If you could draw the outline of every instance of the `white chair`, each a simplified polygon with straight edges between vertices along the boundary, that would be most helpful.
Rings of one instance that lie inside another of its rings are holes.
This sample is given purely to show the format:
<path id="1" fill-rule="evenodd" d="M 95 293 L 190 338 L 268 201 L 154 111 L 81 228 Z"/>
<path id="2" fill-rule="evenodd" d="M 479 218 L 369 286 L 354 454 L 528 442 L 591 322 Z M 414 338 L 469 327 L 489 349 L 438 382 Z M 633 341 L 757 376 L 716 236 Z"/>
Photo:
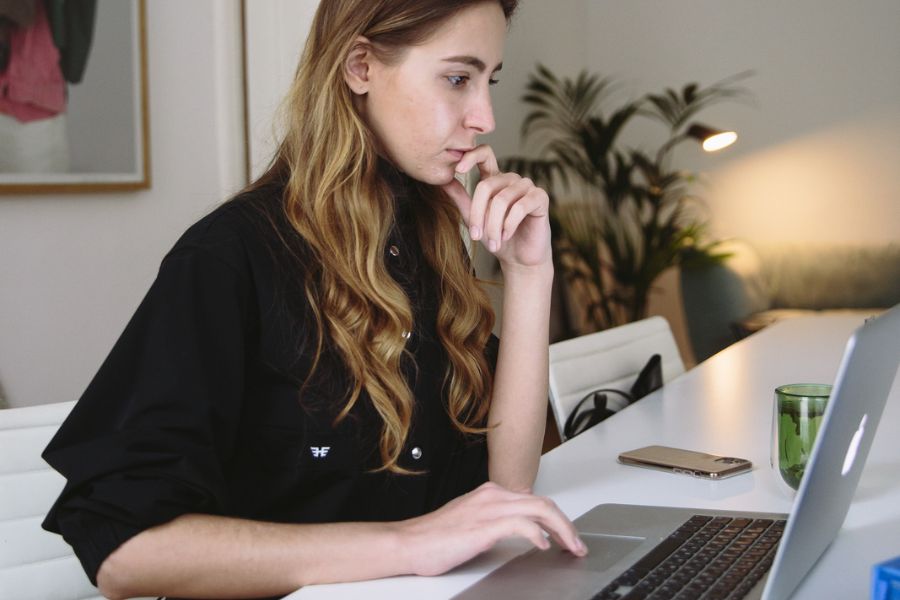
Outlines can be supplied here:
<path id="1" fill-rule="evenodd" d="M 600 388 L 609 388 L 628 391 L 639 373 L 653 354 L 660 354 L 662 359 L 663 382 L 668 381 L 684 372 L 684 365 L 667 321 L 658 316 L 549 345 L 549 392 L 551 405 L 562 442 L 566 440 L 563 429 L 568 416 L 582 398 L 593 390 Z"/>
<path id="2" fill-rule="evenodd" d="M 40 455 L 75 403 L 61 403 L 0 410 L 0 598 L 14 600 L 102 600 L 98 590 L 91 585 L 71 547 L 58 535 L 43 530 L 40 524 L 64 486 L 65 479 L 43 461 Z"/>

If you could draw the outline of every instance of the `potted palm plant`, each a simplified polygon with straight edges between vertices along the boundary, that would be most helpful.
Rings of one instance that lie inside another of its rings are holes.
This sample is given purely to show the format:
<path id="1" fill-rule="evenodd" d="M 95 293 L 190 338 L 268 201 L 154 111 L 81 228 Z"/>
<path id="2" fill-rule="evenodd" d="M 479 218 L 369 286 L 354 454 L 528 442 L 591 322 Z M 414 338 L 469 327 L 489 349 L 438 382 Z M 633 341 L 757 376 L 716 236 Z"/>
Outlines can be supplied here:
<path id="1" fill-rule="evenodd" d="M 599 330 L 645 317 L 654 282 L 666 269 L 681 264 L 720 260 L 726 255 L 716 252 L 716 243 L 704 241 L 704 227 L 692 189 L 697 174 L 672 167 L 672 150 L 687 139 L 706 136 L 713 131 L 692 121 L 697 114 L 714 103 L 746 96 L 746 91 L 734 85 L 745 73 L 706 87 L 691 82 L 680 90 L 668 89 L 659 94 L 650 94 L 608 110 L 604 106 L 614 85 L 610 79 L 583 71 L 575 78 L 559 78 L 540 64 L 529 79 L 523 101 L 531 107 L 522 125 L 522 141 L 536 143 L 536 158 L 514 156 L 503 159 L 503 167 L 530 177 L 550 192 L 556 261 L 568 294 L 578 297 L 572 304 L 584 306 L 580 329 Z M 619 134 L 635 119 L 650 119 L 666 126 L 666 138 L 653 152 L 622 146 Z M 567 318 L 569 335 L 577 334 L 572 318 Z"/>

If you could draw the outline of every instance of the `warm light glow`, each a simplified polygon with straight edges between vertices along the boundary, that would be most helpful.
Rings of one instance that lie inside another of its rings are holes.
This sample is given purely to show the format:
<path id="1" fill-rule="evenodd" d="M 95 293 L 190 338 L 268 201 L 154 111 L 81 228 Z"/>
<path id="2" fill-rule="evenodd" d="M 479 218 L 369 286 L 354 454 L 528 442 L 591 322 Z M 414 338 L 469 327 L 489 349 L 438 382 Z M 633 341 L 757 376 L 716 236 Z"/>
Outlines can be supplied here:
<path id="1" fill-rule="evenodd" d="M 711 226 L 718 238 L 741 238 L 757 243 L 770 243 L 887 244 L 897 241 L 900 228 L 900 211 L 896 211 L 896 199 L 900 197 L 900 178 L 891 176 L 900 160 L 900 105 L 887 110 L 832 124 L 819 130 L 801 135 L 791 135 L 780 141 L 775 130 L 768 129 L 760 144 L 770 137 L 769 145 L 752 149 L 707 173 L 710 193 L 707 197 Z"/>
<path id="2" fill-rule="evenodd" d="M 735 142 L 737 138 L 736 132 L 730 131 L 715 134 L 703 140 L 702 146 L 705 151 L 712 152 L 722 149 L 729 146 Z"/>

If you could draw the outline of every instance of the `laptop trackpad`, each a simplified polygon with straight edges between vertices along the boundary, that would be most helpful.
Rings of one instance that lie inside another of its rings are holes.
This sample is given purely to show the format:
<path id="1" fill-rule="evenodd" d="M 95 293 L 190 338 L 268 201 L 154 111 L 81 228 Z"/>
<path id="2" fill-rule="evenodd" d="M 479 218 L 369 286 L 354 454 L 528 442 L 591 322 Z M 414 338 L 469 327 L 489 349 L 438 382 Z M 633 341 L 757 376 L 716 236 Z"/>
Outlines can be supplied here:
<path id="1" fill-rule="evenodd" d="M 612 567 L 645 543 L 645 538 L 637 537 L 580 533 L 589 550 L 588 556 L 579 558 L 555 546 L 545 551 L 535 549 L 512 560 L 454 597 L 458 600 L 496 600 L 500 598 L 553 598 L 557 600 L 579 599 L 591 597 L 609 574 L 604 577 L 598 574 Z M 628 564 L 618 566 L 623 570 Z M 630 562 L 638 559 L 633 556 Z"/>
<path id="2" fill-rule="evenodd" d="M 589 550 L 588 556 L 580 558 L 555 546 L 547 551 L 536 551 L 528 557 L 528 568 L 536 570 L 546 568 L 601 572 L 611 567 L 637 548 L 646 540 L 642 537 L 581 533 L 581 537 Z"/>

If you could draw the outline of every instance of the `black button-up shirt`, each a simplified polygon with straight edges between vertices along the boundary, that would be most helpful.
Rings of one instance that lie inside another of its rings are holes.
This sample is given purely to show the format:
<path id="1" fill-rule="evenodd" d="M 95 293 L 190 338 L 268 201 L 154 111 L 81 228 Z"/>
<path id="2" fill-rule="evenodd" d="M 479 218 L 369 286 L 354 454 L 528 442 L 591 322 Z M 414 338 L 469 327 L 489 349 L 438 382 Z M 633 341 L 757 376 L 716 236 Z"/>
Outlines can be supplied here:
<path id="1" fill-rule="evenodd" d="M 157 279 L 86 391 L 43 455 L 68 481 L 44 523 L 46 529 L 62 534 L 74 549 L 92 582 L 105 558 L 132 535 L 186 513 L 203 513 L 287 523 L 398 520 L 427 513 L 488 479 L 484 438 L 461 435 L 452 425 L 445 409 L 444 378 L 448 360 L 436 333 L 437 285 L 435 273 L 424 263 L 411 216 L 410 182 L 395 172 L 388 178 L 397 197 L 396 224 L 384 250 L 385 267 L 411 298 L 416 327 L 405 336 L 409 357 L 403 367 L 415 400 L 412 428 L 399 465 L 422 473 L 410 476 L 373 471 L 382 464 L 377 445 L 381 422 L 364 395 L 347 418 L 334 427 L 334 417 L 347 401 L 348 379 L 341 360 L 325 339 L 317 369 L 308 377 L 317 346 L 315 323 L 301 283 L 310 268 L 306 246 L 286 221 L 282 208 L 283 187 L 268 185 L 227 202 L 189 229 L 163 260 Z M 485 353 L 495 365 L 497 340 L 493 335 Z"/>

